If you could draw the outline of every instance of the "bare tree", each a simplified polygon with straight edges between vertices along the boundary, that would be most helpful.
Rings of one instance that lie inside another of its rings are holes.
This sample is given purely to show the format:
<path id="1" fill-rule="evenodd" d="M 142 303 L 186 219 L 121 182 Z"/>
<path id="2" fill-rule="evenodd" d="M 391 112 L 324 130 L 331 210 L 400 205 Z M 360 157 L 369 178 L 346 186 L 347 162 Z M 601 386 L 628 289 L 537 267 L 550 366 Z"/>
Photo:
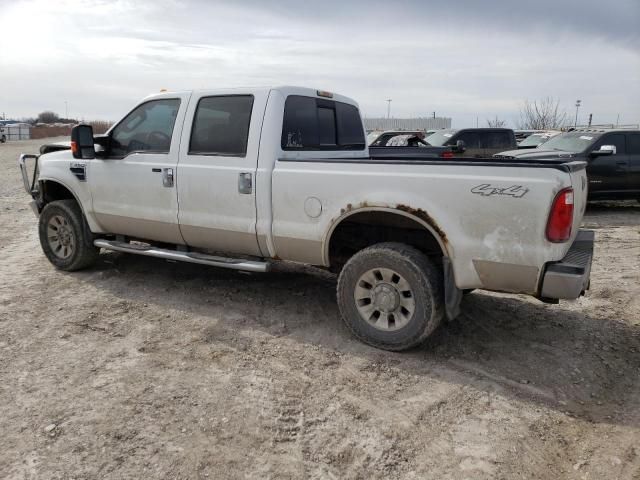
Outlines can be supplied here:
<path id="1" fill-rule="evenodd" d="M 494 119 L 488 119 L 486 120 L 488 127 L 495 128 L 502 128 L 506 126 L 506 121 L 498 119 L 498 118 L 497 114 Z"/>
<path id="2" fill-rule="evenodd" d="M 38 114 L 37 121 L 43 123 L 54 123 L 58 121 L 59 119 L 59 115 L 54 112 L 50 111 L 45 111 Z"/>
<path id="3" fill-rule="evenodd" d="M 558 129 L 567 126 L 567 116 L 566 112 L 560 110 L 559 101 L 551 97 L 547 97 L 540 100 L 535 100 L 532 102 L 525 100 L 523 106 L 520 111 L 520 120 L 518 124 L 518 128 L 523 129 L 542 130 L 549 129 Z"/>

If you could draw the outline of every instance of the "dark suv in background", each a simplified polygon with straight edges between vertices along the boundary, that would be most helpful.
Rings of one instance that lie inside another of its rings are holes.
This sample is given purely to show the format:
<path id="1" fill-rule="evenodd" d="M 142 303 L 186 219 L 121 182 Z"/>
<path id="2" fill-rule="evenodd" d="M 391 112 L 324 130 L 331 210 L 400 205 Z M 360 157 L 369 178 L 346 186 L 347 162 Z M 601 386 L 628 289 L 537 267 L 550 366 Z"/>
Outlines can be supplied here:
<path id="1" fill-rule="evenodd" d="M 434 146 L 450 146 L 454 148 L 454 155 L 457 157 L 489 157 L 504 150 L 517 148 L 514 131 L 510 129 L 496 128 L 470 128 L 457 130 L 453 129 L 439 130 L 426 138 L 426 142 Z"/>
<path id="2" fill-rule="evenodd" d="M 587 173 L 589 180 L 589 200 L 608 199 L 636 199 L 640 201 L 640 129 L 578 129 L 555 136 L 537 148 L 526 150 L 515 150 L 502 152 L 495 156 L 504 158 L 533 159 L 559 157 L 572 157 L 588 162 Z"/>

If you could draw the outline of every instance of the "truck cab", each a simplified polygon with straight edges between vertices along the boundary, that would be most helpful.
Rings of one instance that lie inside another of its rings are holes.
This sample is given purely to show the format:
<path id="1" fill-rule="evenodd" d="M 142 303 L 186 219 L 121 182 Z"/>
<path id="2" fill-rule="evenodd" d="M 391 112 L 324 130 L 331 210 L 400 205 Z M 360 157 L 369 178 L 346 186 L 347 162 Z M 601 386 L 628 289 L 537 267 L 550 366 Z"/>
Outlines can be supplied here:
<path id="1" fill-rule="evenodd" d="M 445 146 L 458 147 L 454 152 L 455 156 L 466 157 L 474 157 L 478 158 L 489 157 L 499 152 L 517 147 L 515 136 L 513 130 L 504 128 L 469 128 L 465 129 L 447 129 L 438 131 L 427 137 L 426 141 L 431 145 L 436 146 Z"/>

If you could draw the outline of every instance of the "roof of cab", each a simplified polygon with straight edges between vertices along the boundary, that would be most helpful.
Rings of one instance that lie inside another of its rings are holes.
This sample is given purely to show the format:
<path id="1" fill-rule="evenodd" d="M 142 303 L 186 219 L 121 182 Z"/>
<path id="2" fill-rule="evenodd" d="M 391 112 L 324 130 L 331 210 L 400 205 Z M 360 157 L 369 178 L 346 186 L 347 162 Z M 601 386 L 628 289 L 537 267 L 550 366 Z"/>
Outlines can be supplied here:
<path id="1" fill-rule="evenodd" d="M 285 85 L 280 86 L 237 87 L 229 88 L 201 89 L 174 91 L 162 91 L 158 93 L 148 95 L 144 100 L 148 100 L 154 98 L 170 97 L 171 95 L 188 93 L 227 94 L 237 94 L 244 93 L 248 94 L 260 92 L 265 93 L 272 91 L 278 91 L 285 97 L 292 95 L 306 96 L 320 98 L 327 98 L 327 99 L 359 106 L 357 102 L 351 98 L 330 91 L 305 87 Z"/>

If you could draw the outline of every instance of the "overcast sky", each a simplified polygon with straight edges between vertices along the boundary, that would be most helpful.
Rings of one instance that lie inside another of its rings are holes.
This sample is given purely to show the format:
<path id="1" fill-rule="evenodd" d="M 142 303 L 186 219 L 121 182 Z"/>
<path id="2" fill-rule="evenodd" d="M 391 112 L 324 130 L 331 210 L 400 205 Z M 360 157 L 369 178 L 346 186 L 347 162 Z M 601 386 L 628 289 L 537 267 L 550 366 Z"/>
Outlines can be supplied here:
<path id="1" fill-rule="evenodd" d="M 189 1 L 167 0 L 0 0 L 0 111 L 11 117 L 35 116 L 45 109 L 64 115 L 67 100 L 69 117 L 117 120 L 145 95 L 167 88 L 171 90 L 259 85 L 293 84 L 335 91 L 357 99 L 365 116 L 386 116 L 386 99 L 391 98 L 391 114 L 396 117 L 437 115 L 453 117 L 454 127 L 474 126 L 496 116 L 515 126 L 523 100 L 555 96 L 573 119 L 576 99 L 582 99 L 579 121 L 585 122 L 591 112 L 595 123 L 615 122 L 619 114 L 621 123 L 640 123 L 640 0 L 589 0 L 401 1 L 322 0 L 315 2 L 284 0 Z"/>

